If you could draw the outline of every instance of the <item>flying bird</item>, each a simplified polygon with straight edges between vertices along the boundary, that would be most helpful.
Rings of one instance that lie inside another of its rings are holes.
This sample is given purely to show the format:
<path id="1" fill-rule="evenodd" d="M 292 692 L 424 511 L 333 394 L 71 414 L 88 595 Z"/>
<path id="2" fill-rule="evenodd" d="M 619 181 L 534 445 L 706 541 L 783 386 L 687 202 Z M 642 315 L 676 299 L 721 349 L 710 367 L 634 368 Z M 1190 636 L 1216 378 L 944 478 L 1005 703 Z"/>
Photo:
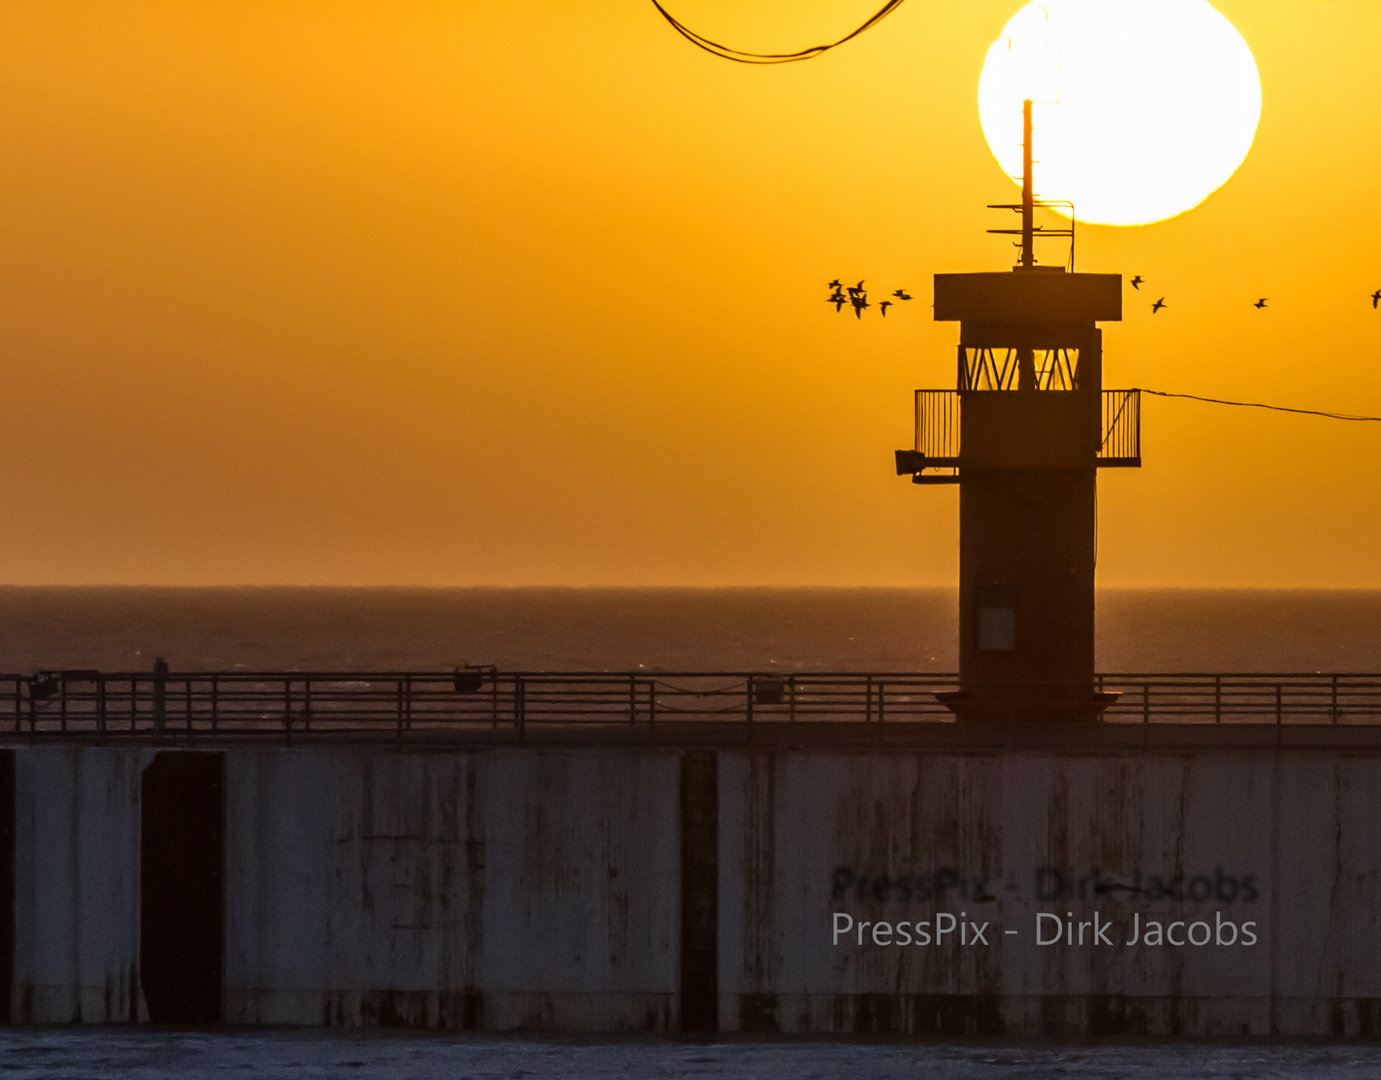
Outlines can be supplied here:
<path id="1" fill-rule="evenodd" d="M 893 304 L 893 301 L 888 300 L 880 301 L 879 307 L 881 315 L 885 318 L 887 308 Z"/>
<path id="2" fill-rule="evenodd" d="M 1381 289 L 1379 289 L 1371 295 L 1372 303 L 1375 310 L 1381 302 Z"/>
<path id="3" fill-rule="evenodd" d="M 834 303 L 836 307 L 836 313 L 842 310 L 844 304 L 849 302 L 847 297 L 837 289 L 827 300 L 827 302 Z"/>
<path id="4" fill-rule="evenodd" d="M 1258 299 L 1253 305 L 1255 308 L 1262 309 L 1266 308 L 1268 298 L 1262 298 Z"/>
<path id="5" fill-rule="evenodd" d="M 1142 284 L 1144 280 L 1140 275 L 1135 275 L 1130 281 L 1131 286 L 1139 291 L 1140 284 Z"/>
<path id="6" fill-rule="evenodd" d="M 849 290 L 853 294 L 850 300 L 855 311 L 856 317 L 861 319 L 862 310 L 870 306 L 865 295 L 859 290 Z"/>
<path id="7" fill-rule="evenodd" d="M 912 296 L 906 292 L 903 288 L 898 288 L 892 295 L 901 300 L 911 300 Z"/>
<path id="8" fill-rule="evenodd" d="M 856 290 L 861 292 L 864 291 L 864 281 L 862 278 L 855 287 Z"/>
<path id="9" fill-rule="evenodd" d="M 832 290 L 839 290 L 841 287 L 841 281 L 837 278 L 828 283 L 828 287 Z"/>
<path id="10" fill-rule="evenodd" d="M 1157 313 L 1162 308 L 1166 307 L 1165 298 L 1161 297 L 1153 304 L 1151 309 L 1153 314 Z"/>

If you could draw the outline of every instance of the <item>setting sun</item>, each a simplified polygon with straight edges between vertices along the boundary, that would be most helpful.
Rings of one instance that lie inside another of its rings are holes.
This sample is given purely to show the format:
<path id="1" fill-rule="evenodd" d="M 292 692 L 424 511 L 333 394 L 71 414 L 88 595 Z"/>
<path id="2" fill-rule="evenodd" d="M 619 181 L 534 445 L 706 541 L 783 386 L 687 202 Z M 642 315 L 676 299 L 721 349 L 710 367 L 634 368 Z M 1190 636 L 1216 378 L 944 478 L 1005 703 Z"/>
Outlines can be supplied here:
<path id="1" fill-rule="evenodd" d="M 1229 179 L 1251 148 L 1261 110 L 1260 80 L 1250 48 L 1229 21 L 1204 0 L 1032 0 L 1009 21 L 988 52 L 978 89 L 980 118 L 989 146 L 1005 171 L 1019 180 L 1021 169 L 1021 100 L 1036 100 L 1035 186 L 1041 198 L 1073 201 L 1079 220 L 1112 225 L 1140 225 L 1168 218 L 1194 207 Z"/>

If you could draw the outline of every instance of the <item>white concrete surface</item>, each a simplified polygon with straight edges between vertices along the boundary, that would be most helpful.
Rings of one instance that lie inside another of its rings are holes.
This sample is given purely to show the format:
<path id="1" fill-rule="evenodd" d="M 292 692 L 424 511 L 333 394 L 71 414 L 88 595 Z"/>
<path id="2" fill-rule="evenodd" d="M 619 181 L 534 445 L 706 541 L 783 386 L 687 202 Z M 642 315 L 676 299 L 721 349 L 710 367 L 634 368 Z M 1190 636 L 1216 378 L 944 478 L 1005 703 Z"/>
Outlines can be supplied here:
<path id="1" fill-rule="evenodd" d="M 720 992 L 723 1029 L 927 1031 L 939 1021 L 977 1031 L 1036 1032 L 1093 1028 L 1157 1033 L 1375 1033 L 1381 1007 L 1381 759 L 1330 754 L 1249 752 L 1115 757 L 1026 753 L 950 755 L 747 754 L 720 754 Z M 841 911 L 858 923 L 935 921 L 937 910 L 989 925 L 986 945 L 900 946 L 857 937 L 834 943 L 832 916 Z M 1256 946 L 1158 946 L 1126 945 L 1136 913 L 1143 923 L 1205 920 L 1255 924 Z M 1035 916 L 1042 911 L 1090 922 L 1096 909 L 1114 945 L 1062 945 L 1037 945 Z M 939 899 L 919 895 L 918 882 L 955 882 Z M 1183 896 L 1158 896 L 1152 878 L 1181 881 Z M 1053 869 L 1068 885 L 1055 894 Z"/>
<path id="2" fill-rule="evenodd" d="M 152 753 L 137 748 L 57 747 L 21 748 L 16 756 L 15 955 L 11 1022 L 26 1024 L 117 1022 L 146 1018 L 137 986 L 139 911 L 140 776 Z"/>
<path id="3" fill-rule="evenodd" d="M 797 1032 L 1146 1032 L 1150 1034 L 1381 1034 L 1381 758 L 1353 753 L 1251 751 L 1131 754 L 720 752 L 719 758 L 719 983 L 722 1029 Z M 226 752 L 226 1021 L 271 1024 L 409 1024 L 490 1029 L 675 1030 L 679 983 L 679 772 L 676 752 L 628 749 L 444 752 L 234 747 Z M 37 1024 L 145 1019 L 138 988 L 140 778 L 151 748 L 20 746 L 16 755 L 15 1022 Z M 1217 918 L 1255 924 L 1256 945 L 1126 946 L 1133 919 L 1212 923 Z M 938 911 L 987 927 L 987 944 L 924 946 L 858 942 L 859 924 L 934 922 Z M 1038 912 L 1092 919 L 1112 923 L 1111 944 L 1036 944 Z M 832 943 L 834 913 L 853 919 L 849 938 Z"/>
<path id="4" fill-rule="evenodd" d="M 672 1026 L 679 943 L 677 760 L 674 754 L 497 752 L 471 754 L 267 749 L 233 752 L 227 759 L 227 896 L 225 1016 L 232 1023 L 402 1022 L 501 1029 L 525 1026 L 607 1029 Z"/>

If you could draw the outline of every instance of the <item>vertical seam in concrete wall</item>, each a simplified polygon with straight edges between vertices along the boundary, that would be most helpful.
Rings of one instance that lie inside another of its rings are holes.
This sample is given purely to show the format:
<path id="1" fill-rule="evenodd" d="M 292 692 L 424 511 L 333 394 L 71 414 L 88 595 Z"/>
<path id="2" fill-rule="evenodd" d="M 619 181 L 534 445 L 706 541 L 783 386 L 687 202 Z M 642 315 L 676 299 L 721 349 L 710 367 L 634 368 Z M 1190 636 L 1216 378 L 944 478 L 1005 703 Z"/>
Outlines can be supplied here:
<path id="1" fill-rule="evenodd" d="M 71 763 L 72 789 L 70 812 L 68 816 L 71 893 L 70 897 L 72 994 L 71 1011 L 71 1023 L 83 1022 L 82 998 L 84 967 L 82 951 L 82 912 L 85 887 L 82 862 L 83 837 L 82 832 L 82 797 L 83 767 L 85 760 L 84 748 L 77 746 L 68 750 Z"/>
<path id="2" fill-rule="evenodd" d="M 15 919 L 16 791 L 15 750 L 0 750 L 0 1024 L 9 1025 L 12 1021 L 12 995 L 14 975 Z"/>
<path id="3" fill-rule="evenodd" d="M 1281 1030 L 1278 998 L 1278 978 L 1280 959 L 1280 906 L 1279 902 L 1280 884 L 1280 850 L 1282 779 L 1282 761 L 1280 748 L 1278 744 L 1273 752 L 1272 819 L 1270 882 L 1271 893 L 1270 906 L 1270 931 L 1269 1004 L 1268 1029 L 1270 1035 L 1277 1036 Z"/>
<path id="4" fill-rule="evenodd" d="M 778 904 L 776 893 L 776 767 L 778 759 L 774 752 L 747 756 L 747 781 L 743 809 L 743 860 L 745 929 L 742 962 L 748 990 L 739 996 L 739 1030 L 754 1033 L 776 1032 L 780 1030 L 774 961 L 779 946 L 775 926 Z"/>
<path id="5" fill-rule="evenodd" d="M 465 892 L 462 918 L 463 928 L 462 992 L 460 1026 L 466 1030 L 480 1030 L 485 1026 L 484 995 L 479 975 L 484 946 L 484 909 L 487 880 L 487 849 L 486 816 L 483 811 L 484 793 L 481 788 L 479 760 L 475 754 L 467 754 L 463 759 L 463 801 L 465 850 L 464 855 Z"/>
<path id="6" fill-rule="evenodd" d="M 685 751 L 680 760 L 680 873 L 681 877 L 680 1026 L 683 1032 L 712 1032 L 718 1030 L 718 755 L 713 751 Z"/>

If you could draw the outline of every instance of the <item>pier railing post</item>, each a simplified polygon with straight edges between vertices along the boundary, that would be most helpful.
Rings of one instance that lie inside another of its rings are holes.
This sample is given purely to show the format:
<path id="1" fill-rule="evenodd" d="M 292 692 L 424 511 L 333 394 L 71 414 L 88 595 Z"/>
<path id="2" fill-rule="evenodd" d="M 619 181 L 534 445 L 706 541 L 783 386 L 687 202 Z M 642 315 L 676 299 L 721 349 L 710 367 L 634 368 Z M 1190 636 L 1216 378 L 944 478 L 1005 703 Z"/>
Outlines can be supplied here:
<path id="1" fill-rule="evenodd" d="M 1142 689 L 1143 693 L 1143 748 L 1149 748 L 1150 712 L 1150 683 L 1143 683 Z"/>
<path id="2" fill-rule="evenodd" d="M 166 724 L 166 695 L 168 668 L 166 661 L 161 657 L 155 659 L 153 682 L 153 721 L 155 742 L 161 743 L 164 741 Z"/>
<path id="3" fill-rule="evenodd" d="M 878 720 L 879 724 L 878 733 L 878 741 L 880 746 L 885 745 L 884 732 L 885 708 L 885 682 L 879 680 L 877 687 Z"/>
<path id="4" fill-rule="evenodd" d="M 747 681 L 747 690 L 745 702 L 745 743 L 752 746 L 753 738 L 754 698 L 756 690 L 754 676 L 749 674 Z"/>
<path id="5" fill-rule="evenodd" d="M 655 678 L 648 681 L 647 685 L 648 691 L 648 736 L 649 744 L 653 743 L 655 739 L 656 709 L 657 705 L 656 692 L 656 682 Z"/>

